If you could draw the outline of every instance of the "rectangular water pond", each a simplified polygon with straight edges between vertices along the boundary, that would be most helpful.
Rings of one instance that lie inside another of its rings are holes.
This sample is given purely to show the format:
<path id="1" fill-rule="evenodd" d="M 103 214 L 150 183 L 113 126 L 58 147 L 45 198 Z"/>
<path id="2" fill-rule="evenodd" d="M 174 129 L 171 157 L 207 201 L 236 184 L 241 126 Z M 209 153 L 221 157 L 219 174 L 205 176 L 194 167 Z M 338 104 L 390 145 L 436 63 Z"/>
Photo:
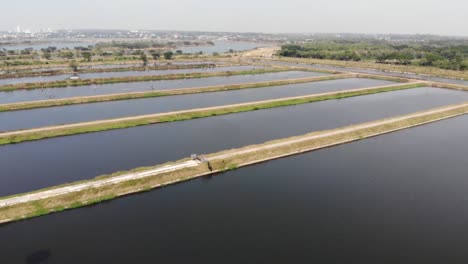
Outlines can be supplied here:
<path id="1" fill-rule="evenodd" d="M 19 90 L 7 92 L 0 92 L 0 103 L 9 103 L 26 101 L 43 100 L 59 98 L 64 98 L 95 95 L 136 92 L 140 92 L 158 90 L 165 90 L 181 88 L 202 87 L 209 86 L 258 82 L 311 77 L 326 75 L 321 73 L 301 71 L 290 71 L 286 72 L 280 72 L 246 75 L 239 75 L 216 77 L 189 79 L 166 80 L 128 83 L 120 83 L 97 85 L 90 85 L 70 87 L 41 89 L 25 90 Z"/>
<path id="2" fill-rule="evenodd" d="M 117 68 L 136 67 L 140 67 L 144 66 L 143 63 L 125 63 L 123 64 L 109 64 L 87 65 L 80 65 L 79 68 L 82 69 L 90 69 L 94 68 L 99 69 L 113 69 Z M 153 63 L 149 65 L 156 65 L 154 66 L 160 65 L 164 66 L 169 65 L 183 65 L 204 64 L 215 64 L 222 65 L 226 63 L 219 61 L 221 62 L 207 61 L 172 61 L 170 62 L 163 62 Z M 29 70 L 33 72 L 43 72 L 57 70 L 67 70 L 71 67 L 61 66 L 59 67 L 49 67 L 35 68 Z M 23 70 L 18 70 L 18 72 L 22 72 Z M 26 68 L 24 71 L 29 71 Z"/>
<path id="3" fill-rule="evenodd" d="M 378 80 L 353 78 L 301 84 L 237 90 L 207 93 L 129 100 L 77 105 L 58 107 L 34 109 L 30 110 L 7 112 L 0 113 L 0 131 L 15 130 L 45 126 L 122 117 L 166 112 L 180 110 L 216 106 L 281 98 L 345 90 L 359 88 L 396 84 L 391 82 Z"/>
<path id="4" fill-rule="evenodd" d="M 20 222 L 0 227 L 1 260 L 5 263 L 25 263 L 29 259 L 40 259 L 52 264 L 111 263 L 133 263 L 136 255 L 143 263 L 225 263 L 229 259 L 228 263 L 291 263 L 291 259 L 300 263 L 468 263 L 466 223 L 468 219 L 467 166 L 468 132 L 468 116 L 463 116 L 348 144 L 248 167 L 207 178 L 199 179 L 97 205 Z M 209 254 L 199 253 L 209 249 Z"/>
<path id="5" fill-rule="evenodd" d="M 358 73 L 369 74 L 385 75 L 387 76 L 404 78 L 425 80 L 430 81 L 438 82 L 455 84 L 468 86 L 468 80 L 463 80 L 423 75 L 411 73 L 402 73 L 385 71 L 381 70 L 371 69 L 356 68 L 350 67 L 343 67 L 327 65 L 313 64 L 285 62 L 276 61 L 271 64 L 286 66 L 291 66 L 308 67 L 317 69 L 321 69 L 335 71 L 340 71 L 347 72 L 349 71 Z"/>
<path id="6" fill-rule="evenodd" d="M 258 69 L 262 69 L 262 67 L 250 66 L 232 66 L 230 67 L 199 68 L 193 69 L 183 69 L 161 70 L 135 71 L 110 72 L 94 73 L 90 73 L 76 74 L 82 79 L 110 78 L 119 77 L 144 76 L 164 75 L 175 74 L 198 73 L 220 72 L 229 71 L 242 71 Z M 0 79 L 0 85 L 16 84 L 23 83 L 48 82 L 67 80 L 72 74 L 67 74 L 65 75 L 56 75 L 46 76 L 30 77 L 16 78 Z"/>
<path id="7" fill-rule="evenodd" d="M 466 101 L 468 93 L 459 91 L 431 88 L 418 88 L 407 90 L 355 97 L 339 100 L 325 101 L 301 105 L 227 115 L 177 122 L 160 124 L 110 131 L 49 139 L 0 147 L 0 196 L 14 194 L 74 181 L 92 178 L 96 176 L 139 167 L 155 165 L 188 157 L 193 153 L 204 154 L 260 143 L 271 140 L 304 134 L 310 132 L 336 128 L 429 109 Z"/>

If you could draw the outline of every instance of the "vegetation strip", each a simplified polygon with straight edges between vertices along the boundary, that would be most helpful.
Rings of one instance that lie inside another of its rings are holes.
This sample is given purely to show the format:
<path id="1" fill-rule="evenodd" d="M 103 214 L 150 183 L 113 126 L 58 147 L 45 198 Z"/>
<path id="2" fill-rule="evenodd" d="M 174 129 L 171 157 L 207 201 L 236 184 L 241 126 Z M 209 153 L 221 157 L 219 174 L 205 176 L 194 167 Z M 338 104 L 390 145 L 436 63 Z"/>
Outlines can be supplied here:
<path id="1" fill-rule="evenodd" d="M 286 67 L 290 70 L 293 71 L 305 71 L 321 73 L 330 74 L 351 74 L 350 72 L 344 71 L 331 70 L 316 68 L 306 67 L 296 66 L 292 66 L 288 65 L 288 66 L 273 64 L 271 64 L 253 63 L 249 65 L 263 67 L 278 68 L 280 69 Z"/>
<path id="2" fill-rule="evenodd" d="M 221 72 L 199 73 L 175 74 L 162 75 L 140 76 L 115 77 L 107 78 L 75 80 L 68 80 L 48 82 L 23 83 L 6 85 L 0 86 L 0 91 L 12 91 L 26 89 L 58 88 L 89 85 L 96 85 L 116 83 L 138 82 L 151 81 L 185 79 L 191 79 L 211 77 L 229 76 L 270 73 L 289 71 L 287 67 L 283 68 L 250 70 L 240 71 L 227 71 Z"/>
<path id="3" fill-rule="evenodd" d="M 296 84 L 342 79 L 356 77 L 352 74 L 337 74 L 334 75 L 314 77 L 273 81 L 241 84 L 224 85 L 192 88 L 187 88 L 168 90 L 159 90 L 144 92 L 125 93 L 104 95 L 89 96 L 70 98 L 46 100 L 35 101 L 4 104 L 0 104 L 0 112 L 49 107 L 72 105 L 79 104 L 103 102 L 121 100 L 125 100 L 147 98 L 190 94 L 211 92 L 235 90 L 254 88 L 260 88 Z"/>
<path id="4" fill-rule="evenodd" d="M 355 77 L 362 78 L 372 79 L 381 80 L 390 81 L 403 83 L 414 82 L 420 81 L 421 80 L 405 78 L 382 75 L 370 74 L 357 73 L 353 73 L 357 76 Z"/>
<path id="5" fill-rule="evenodd" d="M 128 194 L 145 191 L 171 184 L 188 180 L 198 177 L 233 169 L 296 154 L 341 144 L 400 130 L 461 115 L 468 113 L 468 103 L 458 104 L 403 116 L 366 123 L 333 130 L 316 132 L 300 136 L 277 140 L 258 145 L 247 146 L 243 148 L 225 151 L 204 156 L 209 163 L 185 159 L 149 168 L 140 168 L 127 172 L 119 172 L 112 175 L 97 177 L 96 179 L 54 187 L 25 194 L 14 195 L 0 200 L 0 223 L 4 223 L 43 215 L 64 210 L 85 206 Z"/>
<path id="6" fill-rule="evenodd" d="M 41 69 L 47 69 L 60 67 L 63 68 L 70 67 L 70 63 L 74 61 L 66 60 L 52 60 L 48 61 L 44 61 L 47 63 L 34 64 L 22 65 L 8 65 L 3 67 L 4 70 L 10 72 L 14 71 L 21 72 L 34 70 Z M 90 62 L 83 61 L 79 61 L 79 67 L 89 67 L 105 65 L 139 65 L 143 63 L 140 58 L 137 60 L 133 59 L 117 60 L 113 59 L 107 60 L 97 60 Z M 183 58 L 177 58 L 169 60 L 153 60 L 148 63 L 171 63 L 184 62 L 182 63 L 191 62 L 202 62 L 206 61 L 211 62 L 221 62 L 228 61 L 221 58 L 214 57 L 205 57 Z"/>
<path id="7" fill-rule="evenodd" d="M 298 62 L 303 63 L 325 65 L 343 67 L 347 67 L 367 69 L 376 70 L 374 69 L 380 70 L 385 72 L 406 73 L 413 73 L 430 76 L 446 78 L 460 79 L 464 80 L 468 80 L 468 71 L 461 71 L 449 70 L 441 69 L 433 67 L 426 67 L 407 65 L 401 65 L 379 64 L 374 62 L 360 61 L 343 61 L 320 59 L 291 58 L 282 57 L 280 58 L 275 58 L 274 60 L 290 62 Z"/>
<path id="8" fill-rule="evenodd" d="M 442 83 L 438 82 L 429 82 L 429 83 L 432 87 L 441 88 L 453 89 L 455 90 L 468 91 L 468 86 L 455 84 Z"/>
<path id="9" fill-rule="evenodd" d="M 145 66 L 147 67 L 141 66 L 115 67 L 116 68 L 84 68 L 74 71 L 71 69 L 66 69 L 45 71 L 41 72 L 37 71 L 25 72 L 21 72 L 1 74 L 0 79 L 20 78 L 31 77 L 51 76 L 56 75 L 76 74 L 91 73 L 123 72 L 132 71 L 162 70 L 194 69 L 207 68 L 213 68 L 217 66 L 216 64 L 212 63 L 202 63 L 198 64 L 178 65 L 167 65 Z M 218 67 L 237 66 L 242 66 L 240 65 L 223 65 Z"/>
<path id="10" fill-rule="evenodd" d="M 31 129 L 0 133 L 0 145 L 10 144 L 56 137 L 95 132 L 139 126 L 160 123 L 180 121 L 234 113 L 244 112 L 309 103 L 320 101 L 346 98 L 356 96 L 421 87 L 426 86 L 425 82 L 418 82 L 414 83 L 382 86 L 367 88 L 362 88 L 343 91 L 317 94 L 295 97 L 285 98 L 263 101 L 245 103 L 232 105 L 203 108 L 138 116 L 72 124 Z"/>

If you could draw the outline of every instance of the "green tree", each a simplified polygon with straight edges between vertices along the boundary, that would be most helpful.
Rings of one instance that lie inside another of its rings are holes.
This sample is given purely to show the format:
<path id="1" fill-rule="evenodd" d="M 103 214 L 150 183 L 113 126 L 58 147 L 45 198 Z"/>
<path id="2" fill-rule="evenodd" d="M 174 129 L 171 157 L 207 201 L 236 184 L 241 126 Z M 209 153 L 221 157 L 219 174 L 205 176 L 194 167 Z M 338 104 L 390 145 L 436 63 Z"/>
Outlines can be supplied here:
<path id="1" fill-rule="evenodd" d="M 90 62 L 92 58 L 92 53 L 87 51 L 83 52 L 82 51 L 82 56 L 86 61 Z"/>
<path id="2" fill-rule="evenodd" d="M 74 58 L 74 54 L 72 52 L 68 51 L 62 53 L 61 52 L 60 57 L 68 59 L 72 59 Z"/>
<path id="3" fill-rule="evenodd" d="M 78 62 L 74 61 L 70 62 L 69 66 L 72 70 L 74 73 L 78 72 L 78 68 L 79 66 Z"/>
<path id="4" fill-rule="evenodd" d="M 29 49 L 25 49 L 20 51 L 21 55 L 30 55 L 31 54 L 31 50 Z"/>
<path id="5" fill-rule="evenodd" d="M 171 60 L 173 57 L 174 53 L 171 51 L 166 52 L 164 54 L 164 58 L 167 60 Z"/>
<path id="6" fill-rule="evenodd" d="M 148 64 L 148 58 L 146 54 L 142 54 L 141 53 L 140 58 L 142 61 L 144 66 L 147 66 Z"/>
<path id="7" fill-rule="evenodd" d="M 158 60 L 160 58 L 161 54 L 158 52 L 152 52 L 151 55 L 154 60 Z"/>
<path id="8" fill-rule="evenodd" d="M 51 54 L 49 52 L 45 52 L 43 55 L 43 58 L 47 60 L 50 60 L 51 58 Z"/>
<path id="9" fill-rule="evenodd" d="M 376 62 L 379 63 L 385 63 L 388 58 L 389 60 L 389 54 L 385 53 L 380 53 L 382 54 L 378 54 L 376 57 Z"/>

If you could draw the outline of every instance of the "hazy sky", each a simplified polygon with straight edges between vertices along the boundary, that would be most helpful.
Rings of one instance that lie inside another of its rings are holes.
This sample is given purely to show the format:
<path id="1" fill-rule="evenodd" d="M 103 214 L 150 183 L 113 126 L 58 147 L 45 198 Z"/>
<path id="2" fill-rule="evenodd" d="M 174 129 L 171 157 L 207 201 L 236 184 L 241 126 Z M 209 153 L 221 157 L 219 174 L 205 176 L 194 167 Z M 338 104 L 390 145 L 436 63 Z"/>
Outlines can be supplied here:
<path id="1" fill-rule="evenodd" d="M 56 29 L 64 28 L 71 29 L 86 28 L 115 29 L 205 30 L 210 31 L 277 32 L 351 32 L 374 33 L 425 33 L 449 35 L 468 35 L 468 0 L 462 0 L 263 0 L 98 0 L 2 0 L 0 16 L 0 30 L 12 30 L 18 25 L 25 29 L 35 30 L 48 27 Z"/>

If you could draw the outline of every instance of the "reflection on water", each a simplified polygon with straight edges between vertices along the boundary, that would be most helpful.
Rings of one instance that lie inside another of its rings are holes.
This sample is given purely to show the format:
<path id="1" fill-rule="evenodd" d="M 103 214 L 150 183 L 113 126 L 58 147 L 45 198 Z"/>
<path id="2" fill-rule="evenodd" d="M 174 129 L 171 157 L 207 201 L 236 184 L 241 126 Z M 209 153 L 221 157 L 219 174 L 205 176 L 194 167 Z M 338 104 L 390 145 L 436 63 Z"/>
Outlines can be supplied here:
<path id="1" fill-rule="evenodd" d="M 0 195 L 6 195 L 33 190 L 63 183 L 92 178 L 96 176 L 144 166 L 150 166 L 187 157 L 194 153 L 204 154 L 264 142 L 270 140 L 304 134 L 314 131 L 330 129 L 414 112 L 466 101 L 468 94 L 464 92 L 445 89 L 425 88 L 354 97 L 349 99 L 325 101 L 289 107 L 285 107 L 170 123 L 151 125 L 139 127 L 57 138 L 0 147 Z"/>
<path id="2" fill-rule="evenodd" d="M 43 100 L 50 99 L 49 96 L 53 98 L 64 98 L 82 96 L 110 94 L 117 93 L 140 92 L 156 90 L 164 90 L 180 88 L 189 88 L 210 86 L 232 84 L 237 84 L 268 81 L 301 78 L 319 76 L 325 75 L 321 73 L 298 71 L 291 71 L 287 72 L 276 72 L 259 74 L 245 75 L 237 75 L 218 77 L 187 79 L 166 80 L 126 83 L 120 83 L 97 85 L 86 85 L 82 86 L 44 89 L 20 90 L 9 92 L 0 92 L 0 103 L 8 103 L 38 100 Z M 218 71 L 224 67 L 219 67 L 212 69 L 206 69 L 202 71 Z M 240 67 L 244 68 L 245 66 L 233 66 L 232 68 Z"/>
<path id="3" fill-rule="evenodd" d="M 194 94 L 180 96 L 158 97 L 134 100 L 128 100 L 99 103 L 35 109 L 24 111 L 17 111 L 0 113 L 0 131 L 14 130 L 46 126 L 80 122 L 106 119 L 147 114 L 152 114 L 173 111 L 250 102 L 314 94 L 352 89 L 394 84 L 393 82 L 367 79 L 357 79 L 344 79 L 312 83 L 267 87 L 260 89 L 246 89 Z"/>
<path id="4" fill-rule="evenodd" d="M 468 213 L 467 175 L 468 115 L 365 140 L 244 168 L 215 176 L 209 180 L 199 179 L 137 195 L 133 195 L 96 206 L 64 212 L 0 227 L 1 263 L 16 264 L 25 258 L 24 248 L 35 249 L 47 245 L 54 254 L 48 263 L 58 264 L 147 263 L 302 263 L 416 264 L 468 263 L 468 253 L 466 249 Z"/>

